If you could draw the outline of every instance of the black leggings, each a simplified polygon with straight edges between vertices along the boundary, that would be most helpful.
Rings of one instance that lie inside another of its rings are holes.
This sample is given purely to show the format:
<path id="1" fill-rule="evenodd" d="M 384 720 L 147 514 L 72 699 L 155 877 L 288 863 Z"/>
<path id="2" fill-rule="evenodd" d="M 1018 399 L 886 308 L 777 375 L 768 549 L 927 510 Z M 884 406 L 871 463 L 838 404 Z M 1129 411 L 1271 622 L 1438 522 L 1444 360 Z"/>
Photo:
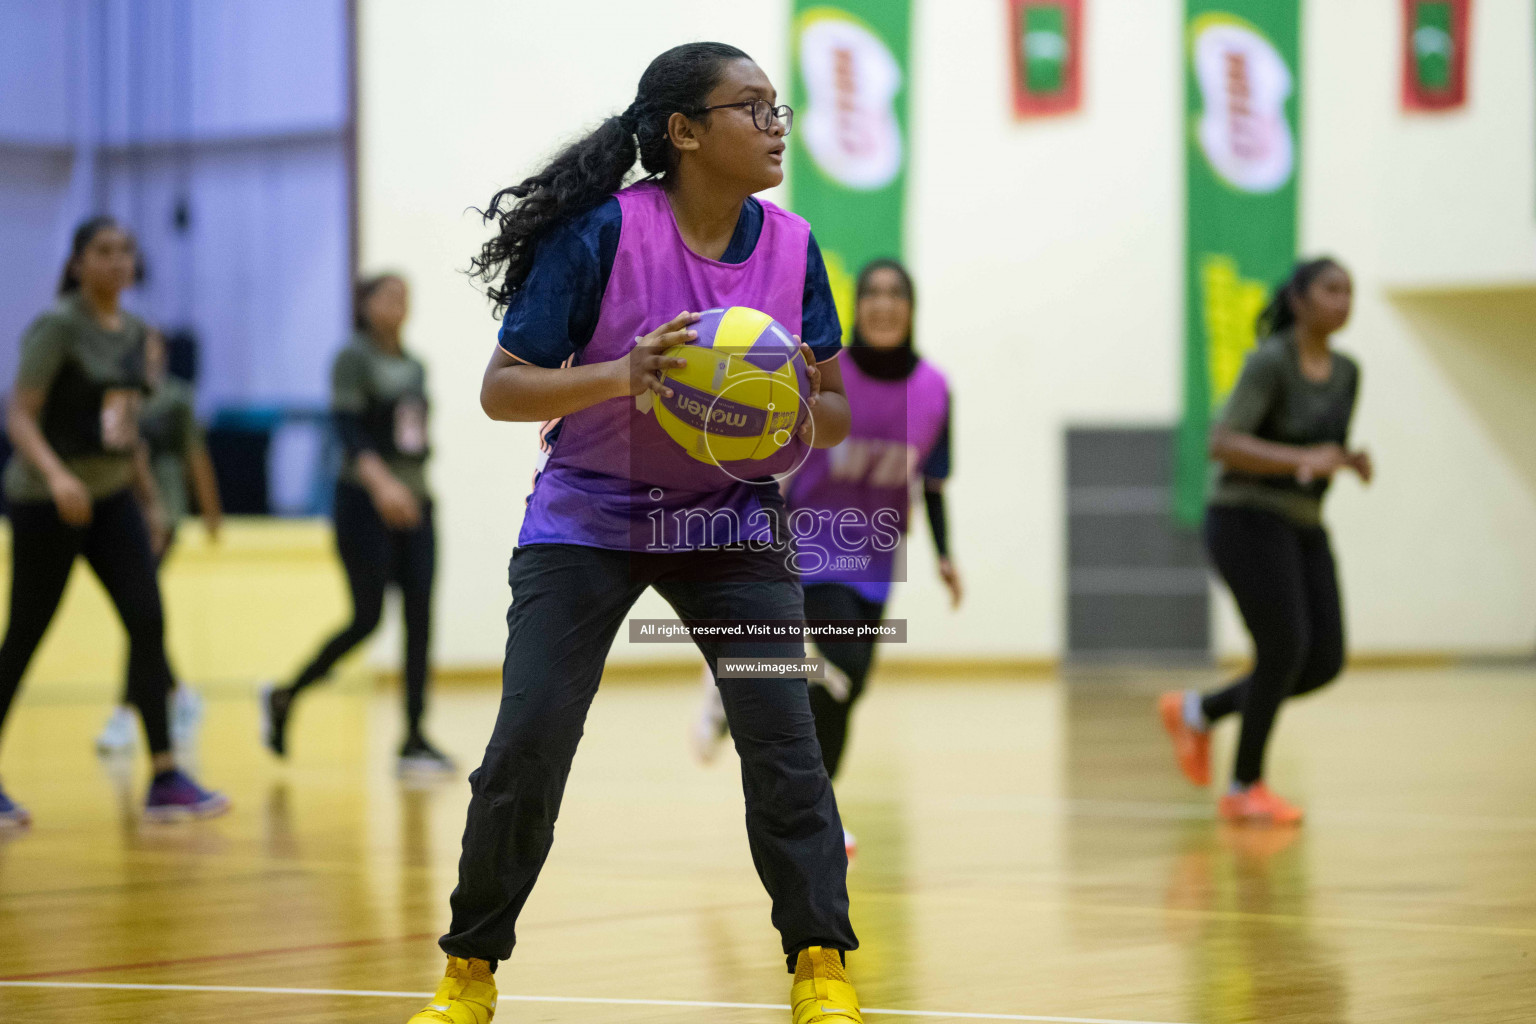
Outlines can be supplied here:
<path id="1" fill-rule="evenodd" d="M 81 529 L 64 524 L 52 502 L 28 502 L 12 504 L 12 573 L 9 623 L 0 652 L 0 727 L 4 722 L 24 673 L 55 614 L 76 557 L 83 555 L 108 593 L 128 633 L 127 700 L 139 709 L 151 754 L 170 751 L 167 700 L 172 683 L 163 642 L 164 617 L 148 529 L 135 498 L 126 490 L 93 502 L 91 524 Z"/>
<path id="2" fill-rule="evenodd" d="M 424 710 L 431 620 L 431 595 L 435 571 L 435 536 L 430 499 L 422 501 L 422 519 L 414 529 L 393 530 L 383 522 L 365 489 L 342 481 L 337 484 L 333 514 L 337 548 L 348 578 L 353 604 L 352 621 L 333 636 L 296 678 L 290 687 L 294 694 L 322 679 L 338 661 L 377 628 L 387 586 L 393 581 L 401 591 L 405 631 L 405 708 L 407 723 L 412 735 L 418 730 Z"/>
<path id="3" fill-rule="evenodd" d="M 550 851 L 566 781 L 611 644 L 636 600 L 651 586 L 685 619 L 800 620 L 804 609 L 801 587 L 778 553 L 749 551 L 626 552 L 563 544 L 537 544 L 516 548 L 509 571 L 512 594 L 500 709 L 482 764 L 470 775 L 471 791 L 451 927 L 439 944 L 451 956 L 504 960 L 513 949 L 517 919 Z M 847 866 L 841 822 L 818 749 L 804 676 L 795 678 L 725 680 L 718 685 L 740 762 L 748 842 L 755 867 L 771 899 L 771 913 L 791 970 L 796 952 L 811 945 L 851 951 L 859 945 L 848 919 Z M 720 657 L 801 657 L 805 651 L 801 640 L 764 638 L 736 641 L 696 640 L 712 670 Z"/>
<path id="4" fill-rule="evenodd" d="M 1326 531 L 1321 527 L 1299 526 L 1275 513 L 1254 509 L 1212 506 L 1205 519 L 1205 537 L 1212 559 L 1231 591 L 1254 642 L 1255 658 L 1251 671 L 1223 689 L 1204 696 L 1202 710 L 1209 722 L 1240 711 L 1242 722 L 1233 780 L 1243 786 L 1262 779 L 1266 744 L 1282 701 L 1323 687 L 1339 674 L 1344 660 L 1344 629 L 1334 560 Z"/>
<path id="5" fill-rule="evenodd" d="M 154 564 L 157 575 L 167 560 L 175 544 L 177 533 L 177 525 L 173 522 L 170 526 L 164 545 L 160 552 L 154 556 Z M 126 683 L 119 701 L 119 705 L 130 706 L 133 702 Z M 176 685 L 175 669 L 171 669 L 168 675 L 169 683 L 173 690 Z"/>
<path id="6" fill-rule="evenodd" d="M 810 686 L 810 698 L 825 769 L 829 778 L 835 778 L 846 744 L 851 710 L 864 689 L 874 656 L 876 644 L 872 641 L 815 642 L 818 653 L 845 675 L 850 683 L 847 701 L 838 701 L 827 688 L 817 685 Z M 877 622 L 883 619 L 884 603 L 867 600 L 851 587 L 839 584 L 811 584 L 804 587 L 805 615 L 808 620 L 859 620 Z"/>

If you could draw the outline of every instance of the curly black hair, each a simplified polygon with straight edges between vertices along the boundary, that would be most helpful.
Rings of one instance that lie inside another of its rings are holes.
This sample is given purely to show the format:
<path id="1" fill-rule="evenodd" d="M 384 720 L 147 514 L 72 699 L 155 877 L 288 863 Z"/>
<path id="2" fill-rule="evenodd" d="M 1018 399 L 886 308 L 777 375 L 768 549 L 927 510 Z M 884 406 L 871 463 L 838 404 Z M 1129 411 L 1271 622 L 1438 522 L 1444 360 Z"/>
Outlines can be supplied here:
<path id="1" fill-rule="evenodd" d="M 622 187 L 637 159 L 648 174 L 663 181 L 676 167 L 677 153 L 668 136 L 667 122 L 675 111 L 697 117 L 727 62 L 752 58 L 733 45 L 700 41 L 675 47 L 654 58 L 640 78 L 635 99 L 624 113 L 607 118 L 593 131 L 559 152 L 543 169 L 519 183 L 499 190 L 481 213 L 486 222 L 496 221 L 499 230 L 471 261 L 470 276 L 486 283 L 486 291 L 499 318 L 528 275 L 538 242 L 555 226 L 594 208 Z"/>

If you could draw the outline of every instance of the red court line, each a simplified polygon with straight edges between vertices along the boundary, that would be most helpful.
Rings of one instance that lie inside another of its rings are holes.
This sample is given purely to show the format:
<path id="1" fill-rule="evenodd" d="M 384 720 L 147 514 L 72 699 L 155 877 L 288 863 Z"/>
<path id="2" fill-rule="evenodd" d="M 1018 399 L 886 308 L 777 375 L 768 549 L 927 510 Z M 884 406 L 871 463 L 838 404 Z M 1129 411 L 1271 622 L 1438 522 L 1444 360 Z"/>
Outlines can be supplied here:
<path id="1" fill-rule="evenodd" d="M 423 940 L 437 938 L 437 932 L 385 938 L 367 939 L 257 950 L 183 958 L 20 974 L 0 976 L 0 981 L 21 981 L 121 971 L 127 971 L 240 960 L 279 955 L 344 949 Z"/>

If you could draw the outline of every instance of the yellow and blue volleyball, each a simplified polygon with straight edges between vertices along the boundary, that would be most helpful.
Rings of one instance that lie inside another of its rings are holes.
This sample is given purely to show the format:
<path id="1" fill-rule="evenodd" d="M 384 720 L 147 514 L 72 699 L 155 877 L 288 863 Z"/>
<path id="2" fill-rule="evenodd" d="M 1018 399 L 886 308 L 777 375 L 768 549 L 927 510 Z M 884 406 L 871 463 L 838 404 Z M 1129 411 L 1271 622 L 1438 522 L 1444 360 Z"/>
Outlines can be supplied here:
<path id="1" fill-rule="evenodd" d="M 747 306 L 706 310 L 694 327 L 698 335 L 696 342 L 671 348 L 665 355 L 685 359 L 685 365 L 667 370 L 662 379 L 674 394 L 656 396 L 654 409 L 660 426 L 695 460 L 712 464 L 769 458 L 789 445 L 807 414 L 809 389 L 804 360 L 789 332 L 769 315 Z"/>

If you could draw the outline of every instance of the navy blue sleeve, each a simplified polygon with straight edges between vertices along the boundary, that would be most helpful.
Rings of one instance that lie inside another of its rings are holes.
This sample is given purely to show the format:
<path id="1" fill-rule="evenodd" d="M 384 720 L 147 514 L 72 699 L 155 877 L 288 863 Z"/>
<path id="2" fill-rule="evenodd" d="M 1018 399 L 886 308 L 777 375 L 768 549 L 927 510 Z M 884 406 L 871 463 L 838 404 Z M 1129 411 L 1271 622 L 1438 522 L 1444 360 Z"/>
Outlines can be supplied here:
<path id="1" fill-rule="evenodd" d="M 951 404 L 946 410 L 944 422 L 934 447 L 922 466 L 922 474 L 925 479 L 946 480 L 951 476 L 951 423 L 952 399 Z"/>
<path id="2" fill-rule="evenodd" d="M 599 318 L 601 303 L 618 247 L 622 215 L 618 202 L 611 198 L 593 210 L 553 229 L 538 245 L 531 271 L 508 305 L 498 336 L 498 347 L 517 360 L 548 368 L 558 368 L 590 340 Z"/>
<path id="3" fill-rule="evenodd" d="M 822 255 L 813 234 L 808 243 L 802 311 L 801 338 L 811 349 L 817 361 L 831 358 L 841 352 L 843 333 Z"/>

